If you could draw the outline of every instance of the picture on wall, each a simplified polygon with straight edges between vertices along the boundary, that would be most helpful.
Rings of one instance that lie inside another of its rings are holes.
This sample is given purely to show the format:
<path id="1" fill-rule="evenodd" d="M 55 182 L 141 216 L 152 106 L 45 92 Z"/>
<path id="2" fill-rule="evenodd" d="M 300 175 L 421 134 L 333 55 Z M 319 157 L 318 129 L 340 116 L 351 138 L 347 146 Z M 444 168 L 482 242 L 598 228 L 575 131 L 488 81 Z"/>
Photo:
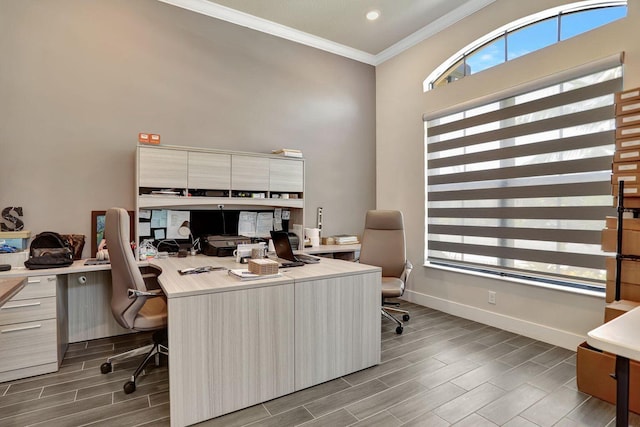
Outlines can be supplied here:
<path id="1" fill-rule="evenodd" d="M 105 225 L 106 211 L 102 210 L 103 211 L 91 211 L 91 248 L 90 253 L 91 257 L 96 257 L 97 251 L 101 241 L 104 239 L 104 233 Z M 129 220 L 130 228 L 130 241 L 133 242 L 135 238 L 134 220 L 135 216 L 133 211 L 128 211 L 130 222 Z"/>

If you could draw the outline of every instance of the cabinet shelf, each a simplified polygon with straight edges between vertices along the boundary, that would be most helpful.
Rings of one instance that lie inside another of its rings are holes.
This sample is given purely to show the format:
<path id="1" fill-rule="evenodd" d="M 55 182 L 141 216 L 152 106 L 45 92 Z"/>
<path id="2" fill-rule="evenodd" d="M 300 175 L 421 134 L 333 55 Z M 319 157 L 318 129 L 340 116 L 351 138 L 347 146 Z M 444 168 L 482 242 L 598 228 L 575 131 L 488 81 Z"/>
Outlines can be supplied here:
<path id="1" fill-rule="evenodd" d="M 221 197 L 197 197 L 150 195 L 140 195 L 138 198 L 138 208 L 165 208 L 182 209 L 186 208 L 209 209 L 217 209 L 219 204 L 225 205 L 225 207 L 254 207 L 258 206 L 263 207 L 304 208 L 304 199 L 269 199 Z"/>

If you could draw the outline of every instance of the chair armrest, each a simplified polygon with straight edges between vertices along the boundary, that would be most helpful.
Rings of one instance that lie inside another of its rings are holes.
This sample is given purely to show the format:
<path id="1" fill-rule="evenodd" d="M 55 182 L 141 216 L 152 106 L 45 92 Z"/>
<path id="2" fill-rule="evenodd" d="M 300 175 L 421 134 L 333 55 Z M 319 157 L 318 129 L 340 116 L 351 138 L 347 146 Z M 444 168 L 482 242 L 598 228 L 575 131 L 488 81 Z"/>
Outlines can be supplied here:
<path id="1" fill-rule="evenodd" d="M 132 299 L 140 297 L 156 297 L 163 296 L 164 294 L 161 289 L 153 290 L 142 291 L 134 289 L 128 289 L 128 299 Z"/>
<path id="2" fill-rule="evenodd" d="M 404 270 L 400 277 L 402 281 L 406 284 L 408 280 L 410 274 L 413 268 L 413 267 L 412 263 L 408 260 L 406 260 Z"/>

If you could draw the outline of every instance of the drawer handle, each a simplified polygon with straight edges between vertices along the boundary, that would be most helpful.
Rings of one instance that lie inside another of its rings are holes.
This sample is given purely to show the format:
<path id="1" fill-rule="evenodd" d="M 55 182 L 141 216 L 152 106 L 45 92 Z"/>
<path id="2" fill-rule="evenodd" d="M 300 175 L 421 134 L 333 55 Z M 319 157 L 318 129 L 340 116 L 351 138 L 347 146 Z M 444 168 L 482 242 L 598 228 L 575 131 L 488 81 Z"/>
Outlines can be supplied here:
<path id="1" fill-rule="evenodd" d="M 5 333 L 21 331 L 25 330 L 36 329 L 41 328 L 41 324 L 37 324 L 37 325 L 22 327 L 7 329 L 0 330 L 0 333 Z"/>
<path id="2" fill-rule="evenodd" d="M 28 281 L 28 283 L 39 283 L 41 282 L 40 278 L 29 278 Z"/>
<path id="3" fill-rule="evenodd" d="M 35 303 L 31 303 L 12 305 L 6 305 L 1 308 L 0 309 L 1 310 L 11 309 L 29 307 L 39 306 L 42 304 L 39 302 L 33 302 Z"/>

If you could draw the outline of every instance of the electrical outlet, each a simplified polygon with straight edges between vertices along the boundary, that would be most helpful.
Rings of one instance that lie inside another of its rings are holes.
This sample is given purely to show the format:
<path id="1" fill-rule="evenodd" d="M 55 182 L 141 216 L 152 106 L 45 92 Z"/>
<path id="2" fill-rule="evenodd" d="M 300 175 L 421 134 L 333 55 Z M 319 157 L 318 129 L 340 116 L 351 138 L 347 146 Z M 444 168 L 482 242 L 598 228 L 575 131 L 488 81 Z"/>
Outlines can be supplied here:
<path id="1" fill-rule="evenodd" d="M 489 291 L 488 294 L 488 303 L 491 304 L 496 304 L 496 292 L 494 291 Z"/>

